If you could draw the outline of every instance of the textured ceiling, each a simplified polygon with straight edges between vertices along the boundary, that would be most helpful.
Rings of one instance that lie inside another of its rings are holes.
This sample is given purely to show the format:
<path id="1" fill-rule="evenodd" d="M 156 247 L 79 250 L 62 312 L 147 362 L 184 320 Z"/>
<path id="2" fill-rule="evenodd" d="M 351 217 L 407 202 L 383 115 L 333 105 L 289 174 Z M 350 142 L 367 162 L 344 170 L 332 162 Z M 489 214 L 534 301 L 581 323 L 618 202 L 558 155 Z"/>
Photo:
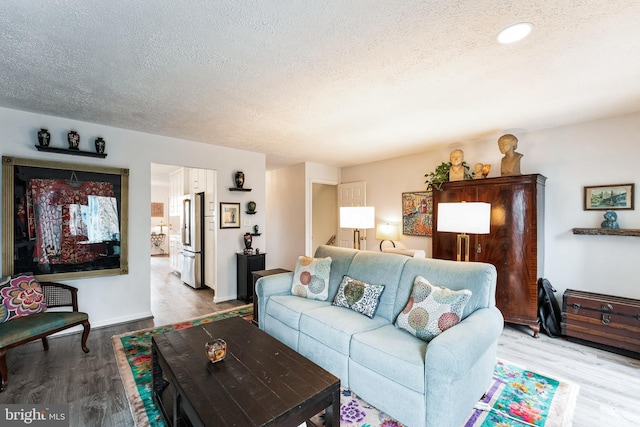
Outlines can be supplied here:
<path id="1" fill-rule="evenodd" d="M 429 145 L 439 145 L 552 127 L 640 110 L 640 0 L 540 0 L 530 1 L 466 0 L 399 1 L 359 0 L 246 0 L 137 1 L 59 0 L 38 1 L 2 0 L 0 7 L 0 106 L 266 153 L 268 169 L 305 161 L 347 166 L 426 150 Z M 534 23 L 532 35 L 515 45 L 500 45 L 494 40 L 499 30 L 520 20 Z"/>

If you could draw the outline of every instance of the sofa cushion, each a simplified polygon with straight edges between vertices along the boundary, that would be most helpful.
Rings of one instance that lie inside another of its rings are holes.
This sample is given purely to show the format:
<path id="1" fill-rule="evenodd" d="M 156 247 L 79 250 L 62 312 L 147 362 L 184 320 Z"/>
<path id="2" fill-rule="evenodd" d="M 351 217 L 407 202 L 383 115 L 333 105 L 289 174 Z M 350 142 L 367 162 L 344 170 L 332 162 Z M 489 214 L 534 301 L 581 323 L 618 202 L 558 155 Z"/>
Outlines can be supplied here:
<path id="1" fill-rule="evenodd" d="M 0 321 L 5 322 L 15 318 L 39 313 L 46 310 L 46 305 L 43 290 L 39 283 L 31 273 L 24 273 L 0 278 Z"/>
<path id="2" fill-rule="evenodd" d="M 299 324 L 301 313 L 312 309 L 328 305 L 330 303 L 321 301 L 296 297 L 298 296 L 284 295 L 276 295 L 269 298 L 266 307 L 266 314 L 267 314 L 277 319 L 287 326 L 295 330 L 299 330 Z"/>
<path id="3" fill-rule="evenodd" d="M 295 267 L 292 284 L 291 293 L 301 297 L 326 301 L 328 297 L 329 284 L 331 261 L 331 257 L 319 258 L 314 258 L 303 256 L 299 256 Z"/>
<path id="4" fill-rule="evenodd" d="M 397 317 L 396 326 L 407 331 L 418 338 L 429 341 L 437 336 L 445 330 L 459 323 L 461 319 L 464 307 L 471 297 L 472 293 L 468 290 L 453 291 L 447 288 L 433 285 L 422 276 L 417 276 L 414 281 L 414 285 L 409 299 L 404 309 Z"/>
<path id="5" fill-rule="evenodd" d="M 354 258 L 358 251 L 349 248 L 345 248 L 334 246 L 322 245 L 317 248 L 315 254 L 315 258 L 332 257 L 329 285 L 328 301 L 332 301 L 336 294 L 342 278 L 347 272 Z"/>
<path id="6" fill-rule="evenodd" d="M 4 323 L 0 323 L 0 348 L 7 346 L 44 333 L 76 323 L 80 323 L 88 319 L 88 314 L 83 312 L 59 312 L 49 311 L 18 318 L 13 321 Z"/>
<path id="7" fill-rule="evenodd" d="M 349 308 L 355 311 L 363 314 L 372 319 L 375 315 L 380 299 L 385 287 L 384 285 L 373 285 L 357 280 L 345 275 L 340 285 L 337 293 L 333 301 L 333 305 Z"/>
<path id="8" fill-rule="evenodd" d="M 352 334 L 378 328 L 386 324 L 390 324 L 387 320 L 378 316 L 371 319 L 356 312 L 345 308 L 331 305 L 322 306 L 324 307 L 306 311 L 300 316 L 300 332 L 309 336 L 321 343 L 345 355 L 349 355 L 349 351 Z M 299 350 L 303 352 L 304 348 Z"/>
<path id="9" fill-rule="evenodd" d="M 346 275 L 367 283 L 378 284 L 385 284 L 385 289 L 382 295 L 377 309 L 376 316 L 381 316 L 386 318 L 389 323 L 393 323 L 397 314 L 393 312 L 397 296 L 398 284 L 401 277 L 404 266 L 408 261 L 415 259 L 399 255 L 368 251 L 358 251 Z"/>
<path id="10" fill-rule="evenodd" d="M 424 393 L 425 376 L 425 356 L 427 343 L 404 332 L 389 324 L 376 329 L 354 334 L 351 341 L 350 358 L 355 362 L 385 377 L 417 392 Z"/>

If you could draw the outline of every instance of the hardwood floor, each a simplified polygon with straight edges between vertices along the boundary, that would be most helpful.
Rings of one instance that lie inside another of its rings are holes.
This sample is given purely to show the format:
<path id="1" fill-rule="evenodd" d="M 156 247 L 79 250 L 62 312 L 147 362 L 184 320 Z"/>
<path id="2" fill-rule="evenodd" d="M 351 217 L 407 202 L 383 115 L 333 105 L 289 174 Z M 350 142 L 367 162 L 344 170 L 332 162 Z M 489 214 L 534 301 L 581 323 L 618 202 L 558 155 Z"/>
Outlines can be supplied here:
<path id="1" fill-rule="evenodd" d="M 241 301 L 232 301 L 218 304 L 212 303 L 212 290 L 194 290 L 185 285 L 169 270 L 167 257 L 152 257 L 152 276 L 151 306 L 154 318 L 91 330 L 88 342 L 90 353 L 85 354 L 80 350 L 80 334 L 72 334 L 49 339 L 50 349 L 44 353 L 40 340 L 9 351 L 7 357 L 9 372 L 9 389 L 0 394 L 0 404 L 15 403 L 70 403 L 70 426 L 77 427 L 110 427 L 133 426 L 133 422 L 117 368 L 111 341 L 113 335 L 181 320 L 245 304 Z M 557 338 L 553 340 L 542 334 L 539 339 L 532 338 L 528 329 L 507 325 L 500 339 L 498 357 L 533 370 L 569 380 L 580 385 L 573 423 L 573 427 L 591 427 L 610 426 L 623 427 L 640 426 L 640 412 L 637 408 L 640 394 L 640 361 Z"/>

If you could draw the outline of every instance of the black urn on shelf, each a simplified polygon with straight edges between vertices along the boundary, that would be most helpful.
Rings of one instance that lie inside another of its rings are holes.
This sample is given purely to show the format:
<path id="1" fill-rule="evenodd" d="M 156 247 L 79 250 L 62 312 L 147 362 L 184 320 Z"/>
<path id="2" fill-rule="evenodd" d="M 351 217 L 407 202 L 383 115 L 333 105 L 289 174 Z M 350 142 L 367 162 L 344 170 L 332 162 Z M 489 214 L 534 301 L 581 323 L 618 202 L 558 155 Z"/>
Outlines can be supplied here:
<path id="1" fill-rule="evenodd" d="M 106 143 L 104 139 L 102 137 L 98 137 L 95 141 L 95 147 L 96 153 L 103 154 L 105 150 Z"/>
<path id="2" fill-rule="evenodd" d="M 37 135 L 38 137 L 38 142 L 40 146 L 49 146 L 50 140 L 50 134 L 47 129 L 41 128 Z"/>
<path id="3" fill-rule="evenodd" d="M 235 174 L 234 178 L 236 187 L 240 189 L 243 188 L 245 177 L 244 172 L 240 171 L 237 171 Z"/>
<path id="4" fill-rule="evenodd" d="M 247 205 L 248 213 L 255 213 L 256 207 L 256 203 L 253 201 L 249 201 Z"/>
<path id="5" fill-rule="evenodd" d="M 68 134 L 68 139 L 69 149 L 74 150 L 78 150 L 79 148 L 79 144 L 80 138 L 79 134 L 75 131 L 70 131 Z"/>

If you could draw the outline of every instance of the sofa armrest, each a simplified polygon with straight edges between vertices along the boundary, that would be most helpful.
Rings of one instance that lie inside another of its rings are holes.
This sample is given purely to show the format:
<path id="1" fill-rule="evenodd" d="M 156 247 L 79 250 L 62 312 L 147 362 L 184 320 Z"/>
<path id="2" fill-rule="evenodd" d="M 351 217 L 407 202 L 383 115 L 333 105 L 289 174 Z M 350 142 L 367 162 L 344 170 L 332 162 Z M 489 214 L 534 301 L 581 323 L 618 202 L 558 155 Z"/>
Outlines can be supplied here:
<path id="1" fill-rule="evenodd" d="M 447 330 L 432 340 L 427 347 L 425 373 L 441 372 L 454 379 L 464 376 L 489 348 L 495 344 L 504 327 L 504 320 L 500 311 L 495 306 L 490 308 L 478 309 L 457 325 Z"/>
<path id="2" fill-rule="evenodd" d="M 266 304 L 271 296 L 280 295 L 290 295 L 293 278 L 293 272 L 289 272 L 287 273 L 283 273 L 261 277 L 256 283 L 255 290 L 255 295 L 258 299 L 258 313 L 265 313 Z M 263 329 L 264 316 L 258 315 L 259 327 Z"/>

